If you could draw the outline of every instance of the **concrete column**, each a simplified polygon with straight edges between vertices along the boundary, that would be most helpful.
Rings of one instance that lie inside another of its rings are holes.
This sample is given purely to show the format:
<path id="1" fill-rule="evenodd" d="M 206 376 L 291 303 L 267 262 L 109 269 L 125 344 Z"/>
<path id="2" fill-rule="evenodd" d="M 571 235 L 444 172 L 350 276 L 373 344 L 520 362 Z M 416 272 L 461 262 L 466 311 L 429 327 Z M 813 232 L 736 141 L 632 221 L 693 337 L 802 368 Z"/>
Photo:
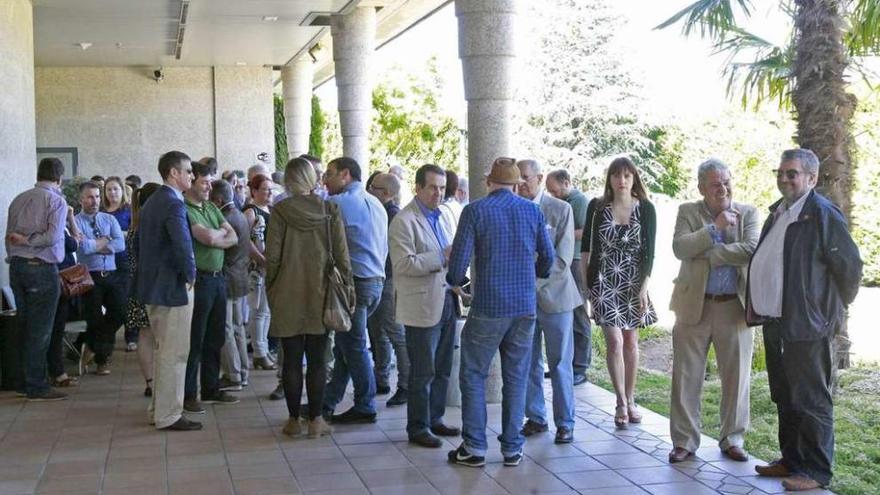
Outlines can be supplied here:
<path id="1" fill-rule="evenodd" d="M 331 15 L 331 30 L 338 97 L 338 108 L 344 155 L 356 160 L 361 166 L 365 179 L 369 168 L 369 134 L 372 112 L 372 95 L 371 58 L 373 54 L 375 41 L 376 19 L 375 9 L 371 7 L 359 7 L 347 15 Z"/>
<path id="2" fill-rule="evenodd" d="M 33 8 L 30 0 L 3 0 L 0 4 L 0 86 L 0 153 L 0 173 L 4 178 L 3 186 L 0 190 L 0 232 L 6 231 L 8 205 L 15 196 L 32 185 L 36 179 L 35 102 L 34 75 Z M 8 266 L 4 262 L 0 268 L 0 286 L 8 285 Z M 0 259 L 6 259 L 5 243 L 0 243 Z"/>
<path id="3" fill-rule="evenodd" d="M 513 68 L 515 57 L 514 38 L 514 21 L 516 14 L 516 0 L 455 0 L 455 10 L 458 21 L 459 56 L 462 62 L 465 97 L 468 103 L 468 175 L 471 201 L 484 196 L 486 191 L 484 175 L 494 159 L 500 156 L 510 156 L 512 101 L 514 91 L 513 78 Z"/>
<path id="4" fill-rule="evenodd" d="M 309 139 L 311 128 L 313 66 L 309 57 L 305 56 L 298 59 L 283 68 L 282 73 L 283 106 L 289 159 L 309 152 Z"/>

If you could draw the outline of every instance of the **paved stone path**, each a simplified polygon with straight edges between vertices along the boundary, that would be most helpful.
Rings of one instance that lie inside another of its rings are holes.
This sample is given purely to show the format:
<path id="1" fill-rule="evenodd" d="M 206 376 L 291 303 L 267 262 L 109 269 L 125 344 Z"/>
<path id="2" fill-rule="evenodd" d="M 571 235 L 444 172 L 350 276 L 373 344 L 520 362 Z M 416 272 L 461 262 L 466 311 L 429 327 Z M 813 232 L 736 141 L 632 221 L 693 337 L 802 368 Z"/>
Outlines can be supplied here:
<path id="1" fill-rule="evenodd" d="M 447 440 L 442 449 L 426 449 L 406 443 L 405 407 L 386 408 L 381 397 L 377 424 L 336 427 L 332 437 L 290 439 L 279 432 L 288 415 L 283 401 L 270 401 L 266 398 L 277 382 L 273 372 L 255 372 L 238 405 L 208 406 L 207 414 L 196 418 L 205 422 L 204 431 L 160 433 L 146 424 L 146 400 L 135 354 L 117 351 L 111 376 L 85 375 L 79 388 L 71 389 L 71 400 L 52 403 L 29 403 L 9 392 L 0 392 L 0 495 L 32 494 L 115 494 L 256 495 L 314 493 L 353 494 L 496 494 L 569 493 L 617 495 L 632 494 L 758 494 L 782 492 L 779 480 L 754 477 L 753 462 L 737 463 L 722 458 L 713 440 L 706 438 L 696 460 L 672 466 L 666 463 L 669 441 L 667 419 L 645 410 L 643 424 L 616 431 L 613 424 L 614 396 L 598 387 L 586 385 L 576 388 L 577 408 L 576 443 L 554 446 L 552 432 L 528 439 L 523 463 L 515 468 L 503 467 L 495 434 L 491 434 L 487 467 L 479 469 L 447 464 L 446 453 L 458 444 Z M 490 429 L 500 429 L 500 405 L 488 406 Z M 448 408 L 447 423 L 460 425 L 460 409 Z"/>

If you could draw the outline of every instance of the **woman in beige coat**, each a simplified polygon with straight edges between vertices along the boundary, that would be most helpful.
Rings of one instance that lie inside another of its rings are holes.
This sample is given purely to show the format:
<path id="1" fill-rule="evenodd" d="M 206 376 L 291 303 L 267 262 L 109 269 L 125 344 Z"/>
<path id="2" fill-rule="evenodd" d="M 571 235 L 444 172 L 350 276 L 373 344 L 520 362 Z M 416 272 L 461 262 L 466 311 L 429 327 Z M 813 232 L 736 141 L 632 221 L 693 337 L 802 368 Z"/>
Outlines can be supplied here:
<path id="1" fill-rule="evenodd" d="M 281 338 L 283 353 L 282 381 L 290 417 L 282 432 L 293 437 L 303 432 L 299 417 L 303 382 L 302 363 L 304 354 L 307 360 L 306 387 L 308 399 L 308 432 L 310 437 L 317 437 L 329 431 L 321 416 L 326 377 L 325 348 L 328 341 L 322 319 L 331 246 L 336 265 L 345 280 L 353 286 L 351 268 L 342 217 L 337 205 L 323 200 L 312 192 L 316 186 L 317 178 L 312 165 L 304 159 L 296 158 L 288 162 L 285 173 L 285 184 L 292 195 L 275 205 L 268 227 L 265 253 L 267 262 L 266 281 L 268 300 L 272 318 L 268 335 Z"/>

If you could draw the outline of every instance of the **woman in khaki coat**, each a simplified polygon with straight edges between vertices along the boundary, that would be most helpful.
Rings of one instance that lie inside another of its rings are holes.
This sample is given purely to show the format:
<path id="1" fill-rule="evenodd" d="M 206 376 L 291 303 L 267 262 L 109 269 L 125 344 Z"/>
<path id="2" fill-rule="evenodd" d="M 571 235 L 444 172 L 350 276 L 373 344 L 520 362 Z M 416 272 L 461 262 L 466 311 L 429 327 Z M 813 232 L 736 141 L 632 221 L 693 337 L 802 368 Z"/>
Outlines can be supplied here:
<path id="1" fill-rule="evenodd" d="M 310 162 L 296 157 L 288 163 L 285 172 L 285 184 L 292 195 L 275 205 L 269 223 L 265 252 L 267 264 L 266 281 L 268 300 L 272 318 L 268 335 L 281 338 L 283 353 L 282 381 L 290 417 L 282 432 L 293 437 L 303 432 L 299 417 L 303 382 L 302 363 L 304 354 L 307 360 L 306 387 L 308 399 L 308 433 L 310 437 L 317 437 L 330 431 L 321 415 L 326 378 L 325 348 L 328 340 L 322 320 L 331 245 L 336 266 L 345 280 L 353 287 L 351 267 L 342 217 L 337 206 L 313 194 L 318 179 Z"/>

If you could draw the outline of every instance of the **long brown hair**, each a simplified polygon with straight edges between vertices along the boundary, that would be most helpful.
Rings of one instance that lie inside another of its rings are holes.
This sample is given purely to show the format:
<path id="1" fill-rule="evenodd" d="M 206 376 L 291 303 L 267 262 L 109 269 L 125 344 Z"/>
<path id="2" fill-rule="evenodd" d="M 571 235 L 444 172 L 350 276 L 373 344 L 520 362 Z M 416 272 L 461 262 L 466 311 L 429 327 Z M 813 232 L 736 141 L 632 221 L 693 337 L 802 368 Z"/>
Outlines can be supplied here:
<path id="1" fill-rule="evenodd" d="M 106 190 L 108 185 L 113 182 L 117 183 L 121 189 L 121 195 L 119 209 L 122 209 L 126 207 L 131 207 L 131 199 L 125 183 L 119 176 L 111 176 L 104 179 L 104 186 L 101 192 L 103 209 L 106 210 L 110 206 L 108 198 L 107 200 Z"/>
<path id="2" fill-rule="evenodd" d="M 613 202 L 614 198 L 614 191 L 611 185 L 612 176 L 620 174 L 628 171 L 633 177 L 633 185 L 631 191 L 631 196 L 641 201 L 647 200 L 648 196 L 642 182 L 637 168 L 630 158 L 623 156 L 614 159 L 610 164 L 607 172 L 603 198 L 602 200 L 603 204 L 609 204 Z"/>
<path id="3" fill-rule="evenodd" d="M 130 227 L 131 232 L 137 229 L 139 222 L 140 211 L 143 207 L 150 195 L 151 195 L 161 187 L 158 183 L 149 182 L 139 189 L 135 190 L 132 205 L 132 215 Z"/>

